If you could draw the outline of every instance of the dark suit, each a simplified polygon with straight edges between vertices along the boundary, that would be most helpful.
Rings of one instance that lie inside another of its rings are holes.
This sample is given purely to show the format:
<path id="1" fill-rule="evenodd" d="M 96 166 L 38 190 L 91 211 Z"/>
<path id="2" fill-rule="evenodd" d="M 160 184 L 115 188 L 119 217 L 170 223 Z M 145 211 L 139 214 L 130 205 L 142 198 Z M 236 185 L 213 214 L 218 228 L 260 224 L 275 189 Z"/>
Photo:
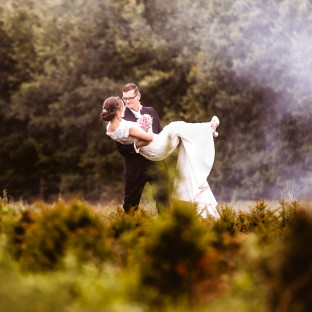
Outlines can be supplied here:
<path id="1" fill-rule="evenodd" d="M 155 183 L 157 191 L 154 195 L 154 197 L 159 212 L 168 206 L 168 179 L 166 170 L 157 170 L 156 167 L 160 165 L 165 166 L 165 162 L 157 162 L 157 164 L 147 159 L 140 154 L 136 153 L 133 144 L 125 145 L 126 144 L 117 143 L 118 150 L 124 156 L 124 174 L 125 186 L 124 203 L 123 208 L 128 213 L 131 208 L 135 210 L 138 207 L 141 197 L 146 182 Z M 158 116 L 155 110 L 151 107 L 143 107 L 140 112 L 142 114 L 148 114 L 153 118 L 152 129 L 153 127 L 153 132 L 157 134 L 163 130 Z M 129 108 L 126 108 L 124 119 L 127 120 L 136 122 L 137 119 Z"/>

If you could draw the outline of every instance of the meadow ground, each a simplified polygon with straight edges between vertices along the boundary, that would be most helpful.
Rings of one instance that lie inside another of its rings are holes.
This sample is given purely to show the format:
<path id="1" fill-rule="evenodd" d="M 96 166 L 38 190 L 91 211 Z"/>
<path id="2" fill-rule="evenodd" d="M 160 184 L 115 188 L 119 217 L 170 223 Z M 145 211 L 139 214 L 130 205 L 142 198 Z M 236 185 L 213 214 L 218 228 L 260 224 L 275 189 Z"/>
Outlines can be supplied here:
<path id="1" fill-rule="evenodd" d="M 114 197 L 111 196 L 112 192 L 108 192 L 104 195 L 102 200 L 98 201 L 93 201 L 91 203 L 95 211 L 104 214 L 116 213 L 117 209 L 122 209 L 122 204 L 123 200 L 122 193 L 121 189 L 119 197 L 114 194 Z M 296 200 L 294 193 L 296 193 L 293 186 L 287 184 L 277 197 L 277 199 L 273 200 L 264 198 L 265 203 L 267 204 L 267 208 L 274 211 L 279 208 L 280 202 L 282 200 L 289 201 Z M 147 183 L 144 189 L 140 203 L 140 207 L 146 211 L 151 215 L 157 215 L 157 211 L 155 202 L 153 199 L 153 191 L 151 186 Z M 227 205 L 234 209 L 234 211 L 238 213 L 240 211 L 245 212 L 249 212 L 256 204 L 256 200 L 240 200 L 222 201 L 222 199 L 217 199 L 220 207 Z M 304 207 L 312 211 L 312 199 L 308 199 L 304 200 L 298 199 Z"/>
<path id="2" fill-rule="evenodd" d="M 119 196 L 118 200 L 110 198 L 108 195 L 105 200 L 93 202 L 91 202 L 93 208 L 96 212 L 104 215 L 109 214 L 115 213 L 122 208 L 122 198 L 123 197 Z M 146 211 L 149 215 L 153 216 L 157 215 L 157 210 L 155 201 L 153 200 L 151 187 L 147 184 L 142 195 L 140 203 L 140 208 Z M 235 212 L 239 213 L 240 211 L 245 212 L 249 212 L 256 204 L 256 200 L 233 200 L 228 202 L 224 201 L 218 201 L 219 207 L 227 205 L 234 209 Z M 273 211 L 277 210 L 279 208 L 281 199 L 272 200 L 268 200 L 264 198 L 267 208 Z M 303 207 L 307 209 L 312 211 L 312 200 L 299 200 Z"/>

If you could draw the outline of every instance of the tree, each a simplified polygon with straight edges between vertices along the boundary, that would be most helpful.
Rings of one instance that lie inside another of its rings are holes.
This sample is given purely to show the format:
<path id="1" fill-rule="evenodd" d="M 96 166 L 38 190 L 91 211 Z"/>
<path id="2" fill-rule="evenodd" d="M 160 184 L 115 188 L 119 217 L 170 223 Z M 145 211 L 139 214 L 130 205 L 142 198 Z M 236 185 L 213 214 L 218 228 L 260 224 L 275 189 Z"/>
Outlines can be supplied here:
<path id="1" fill-rule="evenodd" d="M 237 198 L 277 197 L 286 181 L 295 180 L 302 192 L 309 189 L 312 164 L 309 156 L 312 150 L 311 139 L 311 79 L 312 61 L 308 35 L 312 30 L 310 1 L 305 0 L 295 5 L 292 0 L 277 1 L 257 0 L 216 1 L 164 0 L 112 1 L 89 0 L 87 6 L 83 0 L 60 0 L 56 2 L 18 1 L 10 0 L 0 5 L 0 39 L 1 77 L 0 81 L 1 135 L 0 164 L 4 171 L 0 178 L 1 188 L 7 188 L 9 193 L 15 196 L 47 195 L 68 192 L 78 192 L 91 197 L 99 197 L 108 184 L 119 185 L 122 177 L 122 158 L 116 151 L 114 143 L 105 137 L 105 131 L 99 117 L 103 100 L 112 95 L 120 95 L 122 86 L 128 82 L 135 82 L 140 87 L 143 105 L 155 107 L 163 121 L 163 125 L 173 120 L 197 122 L 208 121 L 215 114 L 221 119 L 220 135 L 216 141 L 216 161 L 209 180 L 216 197 L 226 200 Z"/>

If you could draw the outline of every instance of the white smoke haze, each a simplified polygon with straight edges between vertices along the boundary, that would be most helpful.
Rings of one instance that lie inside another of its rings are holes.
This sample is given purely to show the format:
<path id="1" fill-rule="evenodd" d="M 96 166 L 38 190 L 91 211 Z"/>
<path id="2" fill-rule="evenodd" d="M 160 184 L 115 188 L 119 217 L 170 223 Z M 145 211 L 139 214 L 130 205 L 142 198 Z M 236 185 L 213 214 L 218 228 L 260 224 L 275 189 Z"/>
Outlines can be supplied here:
<path id="1" fill-rule="evenodd" d="M 211 59 L 215 56 L 233 61 L 233 69 L 238 77 L 246 78 L 255 85 L 269 88 L 284 95 L 275 105 L 286 113 L 304 109 L 309 105 L 312 94 L 312 45 L 311 41 L 312 25 L 312 3 L 308 0 L 303 0 L 299 2 L 291 0 L 279 1 L 273 1 L 257 0 L 253 1 L 239 0 L 221 2 L 212 0 L 207 2 L 201 1 L 196 1 L 192 3 L 181 1 L 176 1 L 176 5 L 172 11 L 174 21 L 174 27 L 168 27 L 173 36 L 182 38 L 180 42 L 175 38 L 168 40 L 168 44 L 177 43 L 179 50 L 187 49 L 192 52 L 197 52 L 198 46 L 207 58 Z M 289 90 L 294 100 L 288 97 Z M 286 89 L 288 86 L 294 87 L 290 90 Z M 163 4 L 167 1 L 161 1 Z"/>
<path id="2" fill-rule="evenodd" d="M 257 1 L 236 0 L 221 3 L 217 1 L 210 1 L 204 10 L 197 6 L 196 19 L 201 23 L 200 34 L 201 41 L 200 45 L 208 57 L 213 56 L 214 52 L 218 55 L 222 54 L 228 59 L 233 61 L 233 69 L 238 77 L 246 78 L 258 86 L 267 87 L 283 95 L 275 104 L 277 109 L 284 113 L 298 111 L 310 107 L 312 95 L 312 44 L 311 40 L 312 28 L 312 3 L 306 0 L 300 1 Z M 187 23 L 191 11 L 194 15 L 194 5 L 183 12 L 180 5 L 178 9 L 179 19 Z M 210 20 L 206 17 L 207 9 L 213 10 L 217 20 Z M 237 60 L 240 55 L 240 61 Z"/>
<path id="3" fill-rule="evenodd" d="M 283 153 L 286 153 L 284 143 L 279 132 L 279 128 L 285 117 L 290 116 L 297 122 L 304 118 L 312 121 L 312 2 L 307 0 L 297 1 L 288 0 L 280 1 L 259 1 L 237 0 L 233 1 L 209 1 L 200 5 L 195 1 L 191 6 L 179 5 L 175 11 L 176 17 L 181 23 L 181 34 L 184 30 L 185 43 L 190 50 L 200 47 L 206 58 L 206 62 L 212 62 L 216 59 L 224 58 L 224 63 L 216 66 L 226 66 L 230 63 L 237 78 L 249 82 L 255 89 L 270 90 L 274 96 L 269 102 L 263 104 L 270 106 L 271 115 L 267 116 L 268 127 L 269 131 L 262 133 L 266 140 L 265 152 L 269 153 L 272 148 L 278 149 L 277 157 L 271 158 L 271 164 L 283 162 Z M 294 173 L 284 173 L 284 184 L 290 183 L 296 184 L 296 192 L 298 197 L 305 197 L 312 189 L 312 168 L 304 168 L 294 164 Z M 194 42 L 188 21 L 193 20 L 196 15 L 196 22 L 192 24 L 199 35 Z M 259 164 L 259 157 L 253 157 L 255 169 Z M 244 154 L 241 161 L 250 161 L 250 155 Z M 280 180 L 279 185 L 283 184 Z"/>
<path id="4" fill-rule="evenodd" d="M 289 11 L 287 15 L 282 18 L 277 15 L 283 13 L 285 1 L 274 5 L 261 5 L 258 1 L 257 10 L 257 17 L 252 20 L 254 32 L 250 34 L 250 37 L 244 38 L 250 45 L 254 51 L 258 48 L 257 53 L 259 67 L 255 68 L 252 63 L 242 62 L 235 69 L 239 76 L 244 77 L 256 84 L 254 85 L 273 89 L 275 94 L 274 102 L 269 104 L 273 106 L 274 116 L 267 116 L 268 122 L 274 123 L 274 127 L 268 124 L 269 133 L 264 133 L 267 142 L 266 150 L 270 151 L 272 146 L 278 149 L 279 158 L 273 161 L 283 163 L 286 151 L 284 150 L 282 141 L 277 131 L 283 118 L 288 115 L 292 115 L 295 120 L 299 120 L 303 117 L 308 117 L 312 121 L 311 117 L 312 107 L 312 48 L 311 39 L 312 23 L 311 18 L 300 19 L 300 12 L 304 12 L 303 8 L 310 7 L 306 12 L 312 12 L 312 8 L 311 3 L 305 2 L 301 8 L 297 8 Z M 293 197 L 306 197 L 311 191 L 312 182 L 311 175 L 311 168 L 303 169 L 298 166 L 294 165 L 294 168 L 298 167 L 295 173 L 284 174 L 284 184 L 292 183 L 297 186 L 294 188 Z M 261 22 L 266 20 L 272 20 L 276 21 L 273 30 L 264 28 Z M 266 49 L 259 49 L 265 43 Z"/>

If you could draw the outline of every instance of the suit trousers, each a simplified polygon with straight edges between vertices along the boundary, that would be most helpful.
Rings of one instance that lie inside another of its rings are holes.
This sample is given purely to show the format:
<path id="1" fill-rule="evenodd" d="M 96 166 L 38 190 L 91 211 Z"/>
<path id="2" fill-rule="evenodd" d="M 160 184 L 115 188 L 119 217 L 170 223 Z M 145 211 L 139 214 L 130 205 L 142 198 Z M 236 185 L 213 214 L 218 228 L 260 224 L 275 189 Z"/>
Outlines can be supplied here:
<path id="1" fill-rule="evenodd" d="M 156 206 L 159 214 L 169 208 L 168 180 L 168 176 L 165 174 L 161 174 L 157 175 L 153 174 L 148 176 L 142 175 L 137 181 L 133 182 L 125 181 L 125 192 L 123 208 L 126 213 L 137 210 L 139 205 L 140 200 L 145 186 L 148 181 L 152 187 L 154 200 L 156 201 Z"/>

